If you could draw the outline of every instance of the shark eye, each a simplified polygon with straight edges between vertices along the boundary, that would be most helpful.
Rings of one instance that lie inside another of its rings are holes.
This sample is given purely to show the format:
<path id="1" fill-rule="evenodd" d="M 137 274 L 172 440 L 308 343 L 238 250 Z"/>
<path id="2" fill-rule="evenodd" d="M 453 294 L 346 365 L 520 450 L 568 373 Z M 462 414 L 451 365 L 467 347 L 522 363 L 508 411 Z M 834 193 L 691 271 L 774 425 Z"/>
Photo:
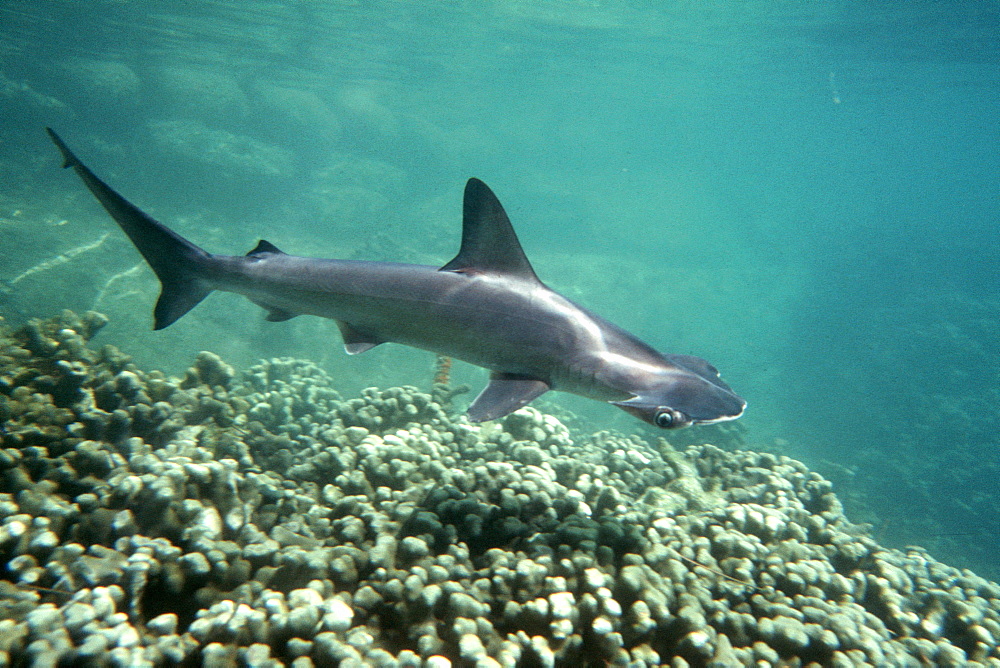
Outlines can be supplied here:
<path id="1" fill-rule="evenodd" d="M 664 410 L 658 412 L 655 416 L 654 421 L 657 426 L 663 428 L 670 428 L 674 422 L 674 415 L 669 411 Z"/>

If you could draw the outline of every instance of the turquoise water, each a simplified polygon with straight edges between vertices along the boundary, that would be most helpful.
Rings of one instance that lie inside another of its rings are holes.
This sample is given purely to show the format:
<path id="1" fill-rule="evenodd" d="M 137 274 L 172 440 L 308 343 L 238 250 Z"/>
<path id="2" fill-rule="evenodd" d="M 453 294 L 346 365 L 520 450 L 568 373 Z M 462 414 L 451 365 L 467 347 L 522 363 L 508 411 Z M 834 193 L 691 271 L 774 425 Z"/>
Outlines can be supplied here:
<path id="1" fill-rule="evenodd" d="M 263 356 L 292 355 L 316 360 L 331 370 L 347 394 L 370 385 L 430 384 L 433 359 L 426 353 L 388 346 L 348 359 L 333 324 L 309 318 L 266 324 L 257 308 L 232 295 L 215 295 L 167 331 L 149 332 L 156 280 L 73 175 L 62 171 L 41 127 L 53 125 L 92 168 L 140 206 L 212 252 L 240 254 L 262 237 L 295 254 L 444 264 L 457 250 L 462 186 L 470 175 L 486 180 L 503 202 L 538 273 L 548 284 L 667 352 L 695 354 L 710 359 L 750 405 L 741 423 L 743 446 L 795 455 L 834 481 L 854 520 L 872 522 L 876 537 L 890 545 L 923 544 L 938 558 L 1000 578 L 1000 326 L 997 268 L 1000 264 L 1000 7 L 993 2 L 829 3 L 773 2 L 650 3 L 636 2 L 245 2 L 7 2 L 0 5 L 0 275 L 0 314 L 10 323 L 95 307 L 113 319 L 97 341 L 123 347 L 145 366 L 179 372 L 204 348 L 244 366 Z M 577 412 L 584 426 L 659 435 L 611 407 L 560 395 L 537 402 L 542 409 Z M 455 377 L 479 389 L 486 374 L 458 364 Z M 681 438 L 715 440 L 719 433 L 705 427 Z"/>

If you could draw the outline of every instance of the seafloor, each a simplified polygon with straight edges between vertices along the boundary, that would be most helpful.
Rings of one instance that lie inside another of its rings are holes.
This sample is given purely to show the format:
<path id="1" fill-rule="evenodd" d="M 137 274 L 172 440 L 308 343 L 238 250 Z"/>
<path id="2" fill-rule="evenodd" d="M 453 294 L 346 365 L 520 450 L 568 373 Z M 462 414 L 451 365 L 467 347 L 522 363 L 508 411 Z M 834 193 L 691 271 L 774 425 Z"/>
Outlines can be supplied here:
<path id="1" fill-rule="evenodd" d="M 306 361 L 276 358 L 239 373 L 211 353 L 201 353 L 183 379 L 141 370 L 113 346 L 93 351 L 86 342 L 107 320 L 97 313 L 62 315 L 0 336 L 0 557 L 6 566 L 0 581 L 0 665 L 13 665 L 479 666 L 644 665 L 1000 666 L 1000 585 L 936 561 L 920 548 L 886 549 L 846 518 L 830 483 L 789 457 L 699 445 L 680 450 L 608 432 L 573 437 L 559 421 L 529 408 L 494 423 L 474 426 L 451 409 L 449 388 L 440 382 L 429 395 L 414 388 L 368 389 L 361 398 L 341 399 L 323 370 Z"/>

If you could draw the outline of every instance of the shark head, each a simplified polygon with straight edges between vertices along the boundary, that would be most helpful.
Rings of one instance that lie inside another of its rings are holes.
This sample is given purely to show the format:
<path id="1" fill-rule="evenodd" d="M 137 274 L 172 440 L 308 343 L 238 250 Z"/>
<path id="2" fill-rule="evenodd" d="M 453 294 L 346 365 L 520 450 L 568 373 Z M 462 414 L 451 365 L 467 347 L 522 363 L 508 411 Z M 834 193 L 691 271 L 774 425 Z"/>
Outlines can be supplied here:
<path id="1" fill-rule="evenodd" d="M 726 383 L 722 381 L 717 370 L 703 359 L 684 355 L 667 355 L 668 365 L 649 386 L 628 400 L 610 402 L 636 417 L 655 426 L 666 429 L 674 429 L 692 425 L 717 423 L 741 417 L 747 403 L 732 391 Z"/>

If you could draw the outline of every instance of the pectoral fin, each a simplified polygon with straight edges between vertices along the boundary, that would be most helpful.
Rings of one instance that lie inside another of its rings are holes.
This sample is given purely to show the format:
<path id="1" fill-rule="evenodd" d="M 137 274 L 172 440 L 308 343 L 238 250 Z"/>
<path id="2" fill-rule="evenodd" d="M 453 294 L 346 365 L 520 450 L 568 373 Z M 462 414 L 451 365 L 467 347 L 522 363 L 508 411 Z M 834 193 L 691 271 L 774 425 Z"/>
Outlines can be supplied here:
<path id="1" fill-rule="evenodd" d="M 383 342 L 356 329 L 348 323 L 338 320 L 337 323 L 342 335 L 346 352 L 352 355 L 360 354 L 367 351 Z"/>
<path id="2" fill-rule="evenodd" d="M 542 380 L 511 374 L 493 373 L 489 383 L 473 402 L 467 412 L 469 419 L 473 422 L 479 422 L 501 418 L 522 407 L 549 390 L 550 386 Z"/>

